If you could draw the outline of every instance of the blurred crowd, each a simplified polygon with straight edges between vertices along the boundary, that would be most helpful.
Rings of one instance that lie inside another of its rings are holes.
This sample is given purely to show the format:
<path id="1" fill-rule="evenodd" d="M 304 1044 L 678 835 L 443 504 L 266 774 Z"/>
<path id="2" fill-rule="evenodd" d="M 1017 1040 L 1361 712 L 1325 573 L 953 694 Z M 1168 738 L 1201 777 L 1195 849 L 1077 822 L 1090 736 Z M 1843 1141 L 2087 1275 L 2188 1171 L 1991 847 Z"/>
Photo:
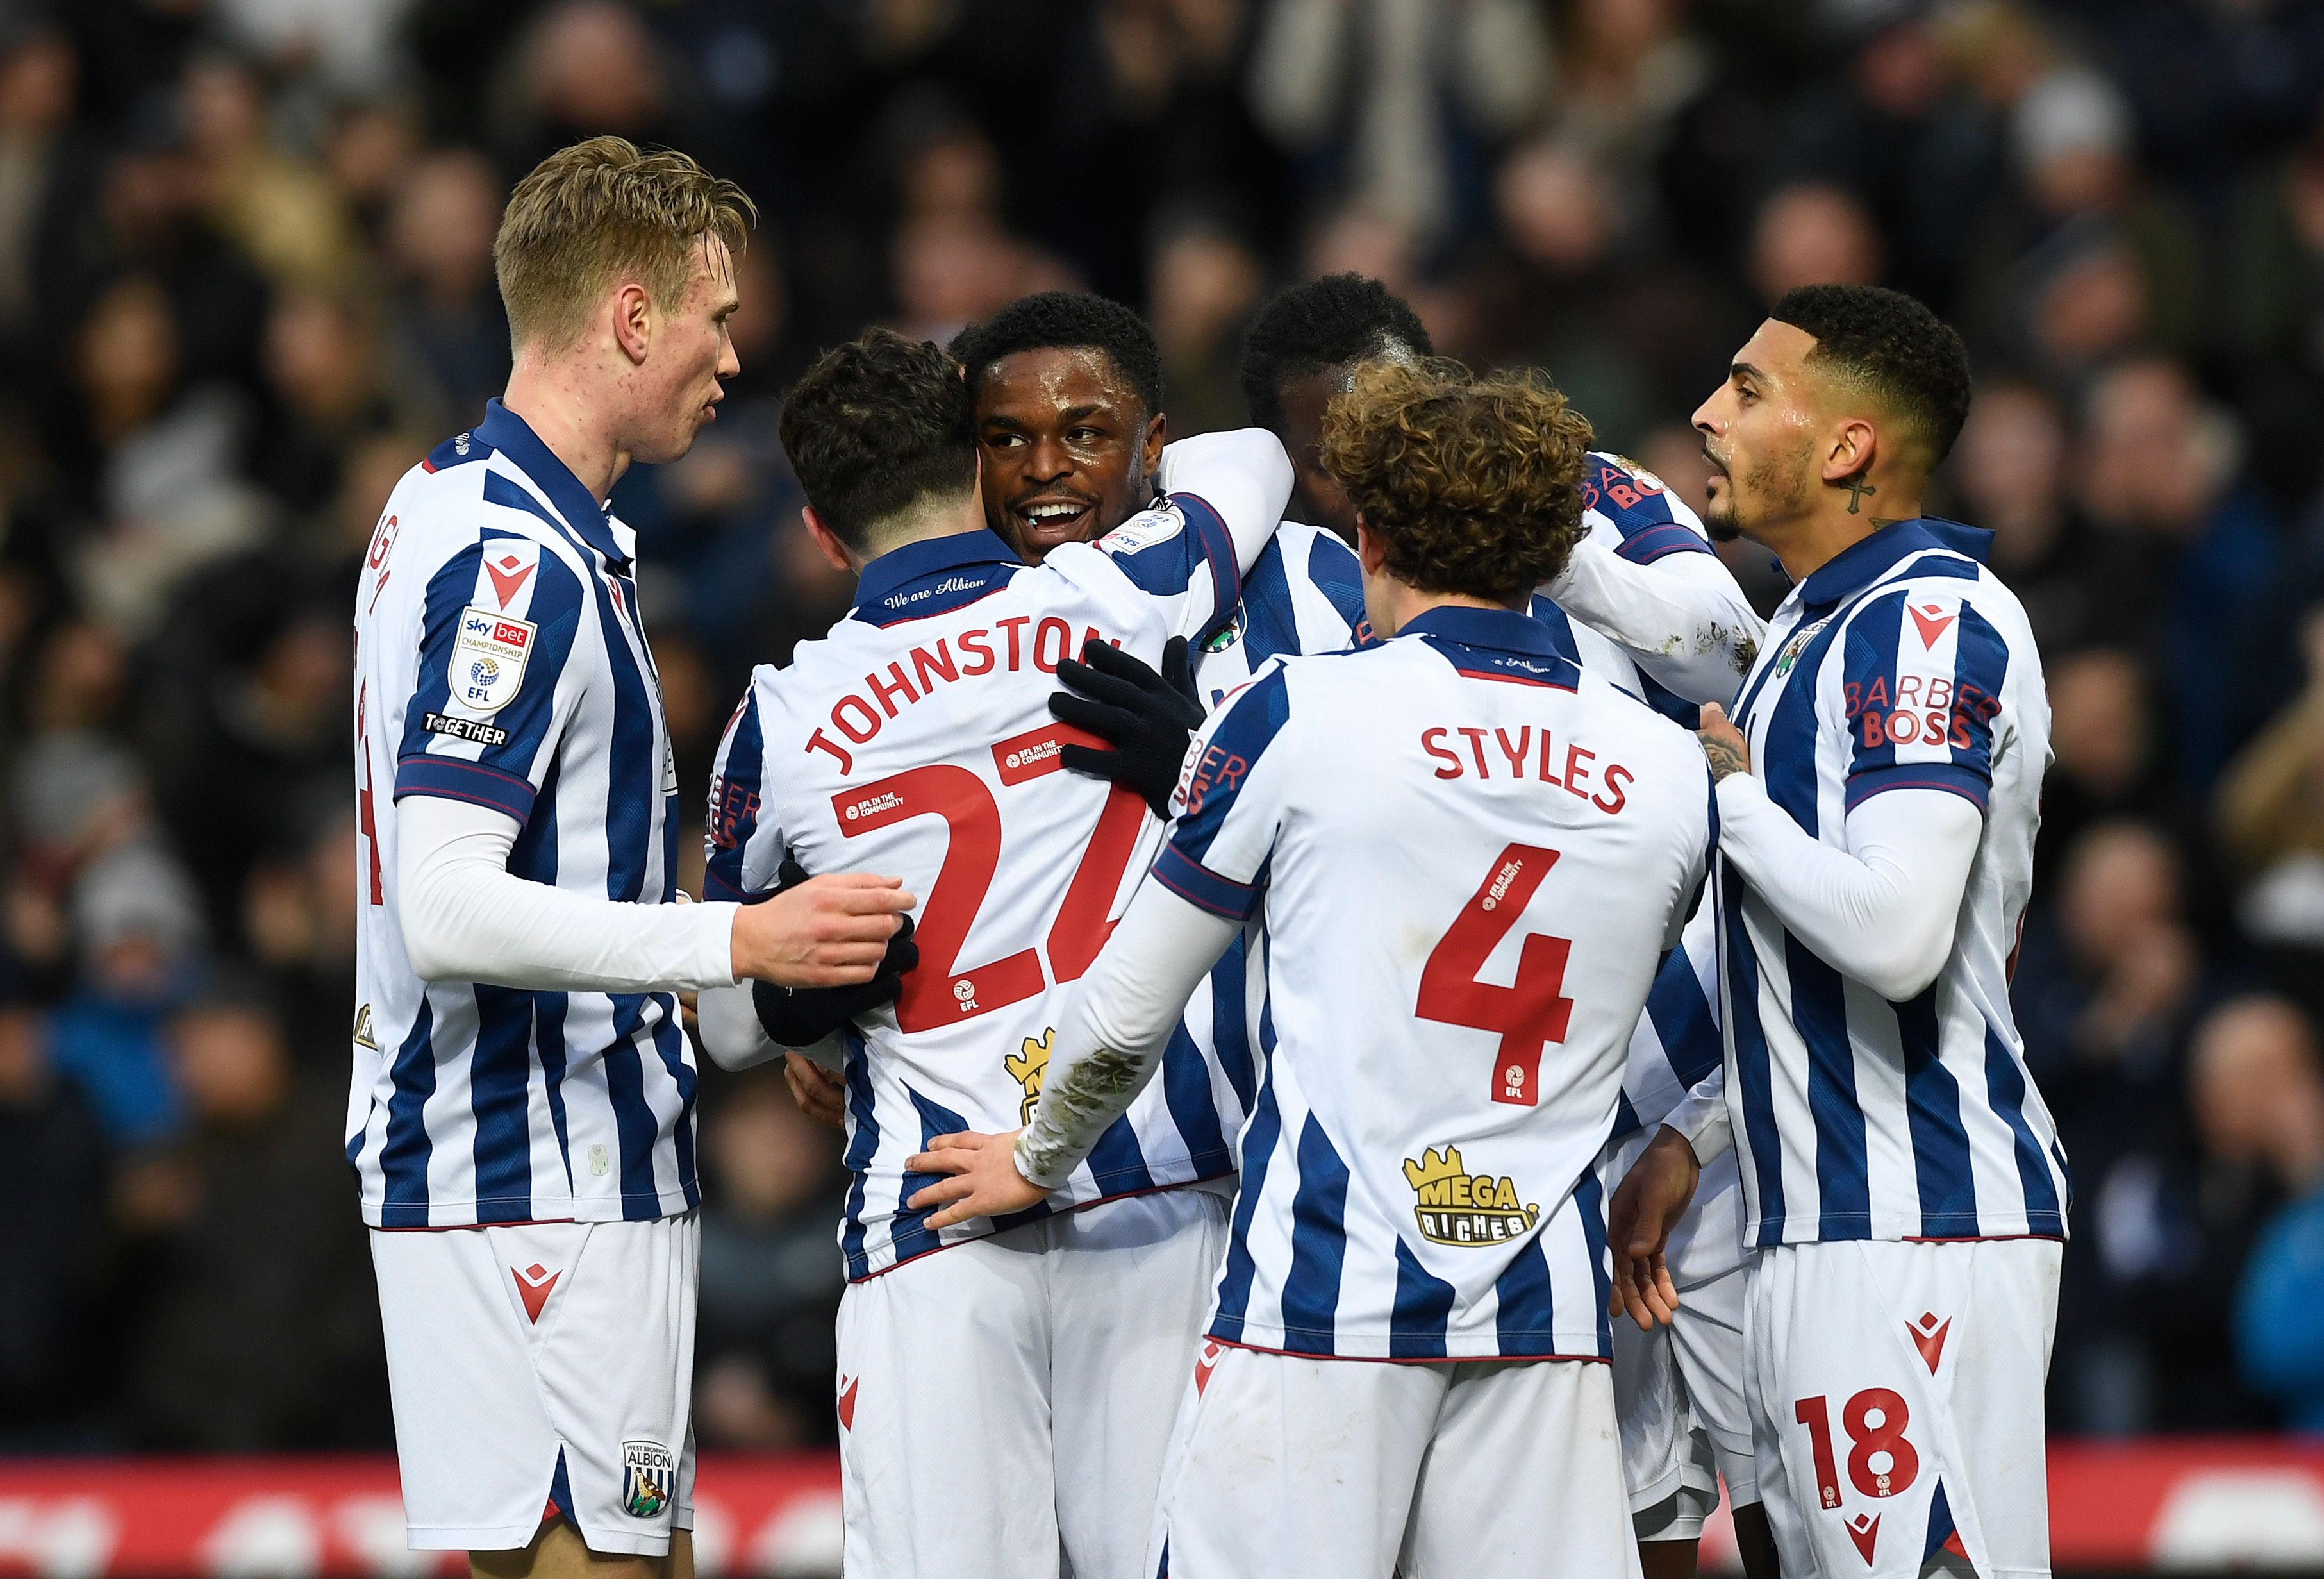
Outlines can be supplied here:
<path id="1" fill-rule="evenodd" d="M 341 1151 L 355 900 L 346 631 L 354 567 L 389 487 L 438 439 L 475 421 L 509 364 L 489 249 L 505 189 L 546 151 L 598 131 L 687 147 L 760 201 L 733 333 L 744 370 L 694 455 L 621 485 L 684 780 L 697 787 L 743 674 L 844 611 L 849 592 L 810 549 L 775 429 L 777 393 L 816 351 L 875 321 L 939 337 L 1030 289 L 1080 284 L 1139 306 L 1165 350 L 1174 433 L 1240 423 L 1240 328 L 1276 284 L 1353 268 L 1409 296 L 1444 350 L 1483 362 L 1545 364 L 1616 447 L 1698 498 L 1702 468 L 1686 419 L 1768 302 L 1798 282 L 1879 281 L 1920 293 L 1969 337 L 1981 391 L 1944 485 L 1944 512 L 1986 527 L 2045 645 L 2057 750 L 2015 993 L 2035 1071 L 2063 1128 L 2077 1193 L 2052 1394 L 2057 1430 L 2096 1433 L 2324 1425 L 2324 3 L 2292 0 L 0 0 L 0 1451 L 377 1447 L 390 1432 L 369 1261 Z M 702 1114 L 706 1178 L 697 1427 L 705 1444 L 757 1448 L 828 1440 L 837 1150 L 772 1080 L 706 1075 Z M 1729 559 L 1764 605 L 1783 585 L 1748 543 Z"/>

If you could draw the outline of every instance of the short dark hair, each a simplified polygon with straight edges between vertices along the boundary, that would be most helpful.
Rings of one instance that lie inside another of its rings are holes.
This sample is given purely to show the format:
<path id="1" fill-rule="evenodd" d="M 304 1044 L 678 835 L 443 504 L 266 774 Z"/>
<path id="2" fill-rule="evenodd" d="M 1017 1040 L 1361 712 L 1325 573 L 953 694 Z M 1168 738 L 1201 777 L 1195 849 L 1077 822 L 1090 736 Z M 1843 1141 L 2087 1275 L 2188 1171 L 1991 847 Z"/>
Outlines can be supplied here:
<path id="1" fill-rule="evenodd" d="M 1279 433 L 1284 421 L 1280 392 L 1287 383 L 1363 361 L 1402 353 L 1422 359 L 1434 355 L 1430 335 L 1412 308 L 1378 280 L 1346 272 L 1289 286 L 1261 307 L 1248 328 L 1240 375 L 1251 422 Z"/>
<path id="2" fill-rule="evenodd" d="M 964 496 L 974 489 L 977 464 L 971 408 L 959 366 L 941 346 L 875 328 L 857 339 L 827 351 L 803 375 L 784 401 L 779 420 L 779 439 L 810 503 L 831 530 L 859 552 L 866 549 L 873 528 L 928 499 Z"/>
<path id="3" fill-rule="evenodd" d="M 1130 308 L 1095 293 L 1047 291 L 1019 299 L 988 319 L 964 328 L 950 343 L 951 355 L 965 368 L 972 406 L 988 369 L 1001 358 L 1032 350 L 1092 348 L 1102 353 L 1134 390 L 1148 420 L 1164 410 L 1164 382 L 1160 352 L 1151 328 Z"/>
<path id="4" fill-rule="evenodd" d="M 1931 470 L 1946 459 L 1963 426 L 1971 402 L 1972 382 L 1968 352 L 1960 336 L 1917 299 L 1894 290 L 1858 284 L 1819 284 L 1794 288 L 1776 303 L 1769 317 L 1808 332 L 1817 342 L 1809 363 L 1825 365 L 1869 393 L 1905 424 L 1912 438 L 1926 448 Z"/>

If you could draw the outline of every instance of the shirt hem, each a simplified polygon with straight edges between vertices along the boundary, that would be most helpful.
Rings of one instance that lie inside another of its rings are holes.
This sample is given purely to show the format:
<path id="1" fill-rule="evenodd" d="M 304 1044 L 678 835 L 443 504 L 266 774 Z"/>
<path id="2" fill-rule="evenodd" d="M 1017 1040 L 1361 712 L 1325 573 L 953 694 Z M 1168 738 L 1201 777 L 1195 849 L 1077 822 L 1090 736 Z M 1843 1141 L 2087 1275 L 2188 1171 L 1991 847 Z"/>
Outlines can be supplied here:
<path id="1" fill-rule="evenodd" d="M 1377 1363 L 1416 1364 L 1452 1364 L 1491 1362 L 1610 1363 L 1610 1357 L 1595 1352 L 1597 1342 L 1593 1336 L 1584 1347 L 1592 1352 L 1569 1352 L 1565 1341 L 1553 1334 L 1549 1340 L 1555 1347 L 1550 1352 L 1530 1353 L 1486 1352 L 1431 1356 L 1357 1353 L 1301 1350 L 1221 1336 L 1214 1331 L 1205 1331 L 1205 1340 L 1224 1346 L 1292 1358 Z M 1267 1329 L 1269 1335 L 1282 1335 L 1282 1328 Z"/>
<path id="2" fill-rule="evenodd" d="M 1209 1174 L 1094 1196 L 1057 1209 L 1042 1217 L 987 1229 L 975 1233 L 945 1241 L 847 1279 L 850 1285 L 864 1283 L 949 1249 L 985 1240 L 1030 1223 L 1075 1213 L 1102 1204 L 1197 1186 L 1235 1177 L 1231 1169 L 1223 1172 Z M 881 1247 L 892 1250 L 892 1241 Z"/>
<path id="3" fill-rule="evenodd" d="M 531 1215 L 531 1203 L 520 1199 L 434 1200 L 425 1203 L 386 1203 L 368 1198 L 361 1204 L 365 1225 L 385 1232 L 426 1232 L 458 1228 L 536 1225 L 544 1223 L 650 1221 L 684 1215 L 696 1208 L 683 1188 L 667 1191 L 557 1204 L 567 1208 L 565 1215 Z M 489 1216 L 483 1214 L 495 1209 L 525 1213 L 519 1216 Z M 632 1217 L 631 1207 L 652 1206 L 650 1216 Z M 415 1213 L 420 1221 L 400 1220 Z M 399 1221 L 383 1221 L 392 1214 Z"/>

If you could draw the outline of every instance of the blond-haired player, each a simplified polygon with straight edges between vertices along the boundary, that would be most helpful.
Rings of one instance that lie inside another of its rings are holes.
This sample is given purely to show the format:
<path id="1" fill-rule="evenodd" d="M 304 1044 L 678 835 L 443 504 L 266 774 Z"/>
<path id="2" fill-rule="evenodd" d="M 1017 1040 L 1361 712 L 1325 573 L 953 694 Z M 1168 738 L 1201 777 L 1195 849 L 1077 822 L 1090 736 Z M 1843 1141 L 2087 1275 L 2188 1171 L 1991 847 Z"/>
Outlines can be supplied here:
<path id="1" fill-rule="evenodd" d="M 607 494 L 630 463 L 684 455 L 739 366 L 726 332 L 749 199 L 685 156 L 602 137 L 553 154 L 516 187 L 494 247 L 515 361 L 505 396 L 400 481 L 377 527 L 355 597 L 360 927 L 347 1152 L 373 1233 L 410 1546 L 467 1550 L 479 1574 L 690 1574 L 691 1380 L 697 1223 L 692 1122 L 697 1077 L 672 994 L 752 977 L 816 987 L 869 980 L 913 897 L 887 879 L 835 874 L 753 907 L 672 902 L 676 782 L 656 673 L 639 617 L 632 533 L 605 510 Z"/>

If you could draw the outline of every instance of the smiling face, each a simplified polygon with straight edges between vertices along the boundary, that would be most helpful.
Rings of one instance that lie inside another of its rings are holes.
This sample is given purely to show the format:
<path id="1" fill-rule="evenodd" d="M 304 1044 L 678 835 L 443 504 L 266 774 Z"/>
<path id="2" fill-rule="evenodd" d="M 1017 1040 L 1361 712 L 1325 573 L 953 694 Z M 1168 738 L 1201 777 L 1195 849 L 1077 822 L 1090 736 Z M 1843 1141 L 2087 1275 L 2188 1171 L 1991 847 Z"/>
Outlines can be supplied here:
<path id="1" fill-rule="evenodd" d="M 1149 503 L 1167 429 L 1161 413 L 1148 413 L 1130 382 L 1096 348 L 1033 349 L 1001 357 L 982 369 L 976 399 L 975 423 L 982 469 L 982 495 L 988 525 L 1033 564 L 1059 544 L 1096 540 Z"/>
<path id="2" fill-rule="evenodd" d="M 722 382 L 739 374 L 740 364 L 729 334 L 729 320 L 740 304 L 733 260 L 724 242 L 707 235 L 697 244 L 693 270 L 681 300 L 669 309 L 652 308 L 655 321 L 648 353 L 637 371 L 641 432 L 630 448 L 635 460 L 655 465 L 675 460 L 686 455 L 700 429 L 715 420 L 715 406 L 724 398 Z"/>
<path id="3" fill-rule="evenodd" d="M 1705 486 L 1704 522 L 1712 537 L 1725 541 L 1741 534 L 1761 542 L 1809 512 L 1815 481 L 1821 416 L 1817 408 L 1818 384 L 1807 374 L 1806 359 L 1816 345 L 1814 338 L 1793 325 L 1767 319 L 1736 355 L 1728 379 L 1694 413 L 1692 420 L 1713 472 Z"/>

